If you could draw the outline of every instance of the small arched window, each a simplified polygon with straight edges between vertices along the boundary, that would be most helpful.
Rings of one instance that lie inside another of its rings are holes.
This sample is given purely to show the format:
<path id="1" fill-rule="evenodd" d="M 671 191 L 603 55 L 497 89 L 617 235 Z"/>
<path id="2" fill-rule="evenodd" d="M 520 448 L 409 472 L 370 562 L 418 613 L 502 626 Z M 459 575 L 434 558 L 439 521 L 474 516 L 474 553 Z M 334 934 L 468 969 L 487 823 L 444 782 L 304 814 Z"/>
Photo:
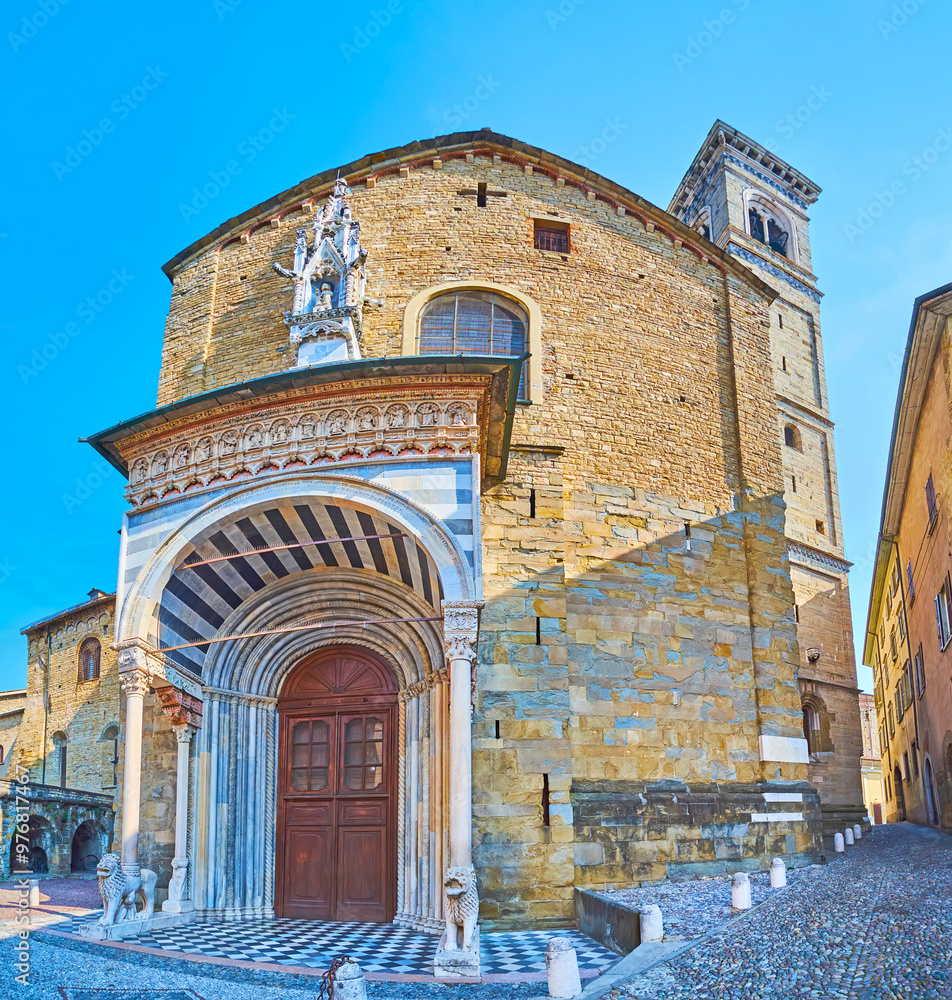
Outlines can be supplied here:
<path id="1" fill-rule="evenodd" d="M 706 239 L 711 240 L 711 217 L 709 209 L 706 208 L 701 211 L 692 224 L 692 229 Z"/>
<path id="2" fill-rule="evenodd" d="M 816 708 L 809 703 L 805 703 L 802 708 L 803 720 L 803 731 L 808 747 L 808 752 L 812 756 L 818 753 L 820 741 L 820 725 L 819 714 Z"/>
<path id="3" fill-rule="evenodd" d="M 516 301 L 493 291 L 474 289 L 462 289 L 439 294 L 428 301 L 420 312 L 418 330 L 418 353 L 422 355 L 481 355 L 517 357 L 525 353 L 528 335 L 528 314 Z M 526 366 L 523 365 L 518 399 L 527 400 L 526 381 Z"/>
<path id="4" fill-rule="evenodd" d="M 752 238 L 766 245 L 775 252 L 791 259 L 795 259 L 791 242 L 794 238 L 791 223 L 781 211 L 771 204 L 755 196 L 748 201 L 747 214 L 748 232 Z"/>
<path id="5" fill-rule="evenodd" d="M 79 649 L 78 666 L 78 680 L 82 682 L 94 680 L 100 676 L 101 645 L 97 639 L 90 637 L 82 642 Z"/>
<path id="6" fill-rule="evenodd" d="M 784 442 L 786 446 L 797 450 L 801 450 L 801 436 L 798 428 L 792 424 L 788 424 L 784 426 Z"/>

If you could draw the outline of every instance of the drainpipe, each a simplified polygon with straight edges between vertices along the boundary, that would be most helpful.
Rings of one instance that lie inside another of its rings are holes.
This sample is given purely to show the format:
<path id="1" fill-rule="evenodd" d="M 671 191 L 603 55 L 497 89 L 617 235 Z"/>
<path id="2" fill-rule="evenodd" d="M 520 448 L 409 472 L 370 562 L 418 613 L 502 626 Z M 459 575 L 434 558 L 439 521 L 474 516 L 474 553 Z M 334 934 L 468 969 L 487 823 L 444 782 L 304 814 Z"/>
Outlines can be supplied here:
<path id="1" fill-rule="evenodd" d="M 47 741 L 49 710 L 49 687 L 51 656 L 51 633 L 49 625 L 47 623 L 47 659 L 45 667 L 44 694 L 44 699 L 43 703 L 44 711 L 44 731 L 42 765 L 42 784 L 46 785 L 46 767 L 48 752 L 48 746 Z"/>

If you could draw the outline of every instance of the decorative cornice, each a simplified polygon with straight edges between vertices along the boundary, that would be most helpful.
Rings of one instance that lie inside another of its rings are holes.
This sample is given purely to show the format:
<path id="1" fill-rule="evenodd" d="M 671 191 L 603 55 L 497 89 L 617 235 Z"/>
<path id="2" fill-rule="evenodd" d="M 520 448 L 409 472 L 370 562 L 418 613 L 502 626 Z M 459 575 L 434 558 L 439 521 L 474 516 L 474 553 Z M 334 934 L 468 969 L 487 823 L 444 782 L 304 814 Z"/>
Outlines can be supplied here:
<path id="1" fill-rule="evenodd" d="M 481 404 L 480 386 L 453 387 L 451 382 L 464 380 L 459 376 L 444 376 L 422 392 L 375 384 L 367 394 L 342 394 L 307 402 L 277 397 L 267 406 L 242 414 L 216 412 L 201 423 L 170 431 L 137 434 L 124 449 L 130 465 L 130 481 L 125 495 L 133 507 L 139 508 L 178 498 L 181 494 L 222 486 L 228 482 L 298 469 L 381 460 L 469 455 L 478 451 L 488 416 Z"/>
<path id="2" fill-rule="evenodd" d="M 816 565 L 826 568 L 832 569 L 836 572 L 845 574 L 849 572 L 853 564 L 849 562 L 802 543 L 788 541 L 788 555 L 791 560 L 799 560 L 805 563 Z"/>
<path id="3" fill-rule="evenodd" d="M 779 183 L 767 174 L 757 169 L 748 161 L 725 151 L 722 155 L 726 161 L 735 164 L 754 176 L 781 194 L 795 205 L 805 212 L 809 206 L 804 200 L 795 195 L 785 186 Z"/>
<path id="4" fill-rule="evenodd" d="M 732 241 L 726 247 L 727 252 L 762 270 L 780 279 L 819 304 L 823 295 L 816 290 L 770 262 Z"/>
<path id="5" fill-rule="evenodd" d="M 739 157 L 743 168 L 752 172 L 773 187 L 777 187 L 791 203 L 802 203 L 806 207 L 815 202 L 821 191 L 818 185 L 763 145 L 721 120 L 717 120 L 711 128 L 681 181 L 668 207 L 668 211 L 679 216 L 683 214 L 683 207 L 696 193 L 706 175 L 710 175 L 726 154 L 735 159 Z"/>

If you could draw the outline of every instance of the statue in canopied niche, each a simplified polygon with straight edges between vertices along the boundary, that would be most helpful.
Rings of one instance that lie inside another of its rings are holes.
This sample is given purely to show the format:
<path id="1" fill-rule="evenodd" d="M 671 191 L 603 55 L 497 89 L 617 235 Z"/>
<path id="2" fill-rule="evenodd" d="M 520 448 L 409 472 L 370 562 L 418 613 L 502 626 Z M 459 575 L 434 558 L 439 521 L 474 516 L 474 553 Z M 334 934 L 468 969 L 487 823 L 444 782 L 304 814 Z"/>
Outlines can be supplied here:
<path id="1" fill-rule="evenodd" d="M 332 288 L 329 283 L 323 282 L 320 287 L 317 297 L 317 301 L 315 307 L 315 312 L 328 312 L 333 308 L 332 295 Z"/>

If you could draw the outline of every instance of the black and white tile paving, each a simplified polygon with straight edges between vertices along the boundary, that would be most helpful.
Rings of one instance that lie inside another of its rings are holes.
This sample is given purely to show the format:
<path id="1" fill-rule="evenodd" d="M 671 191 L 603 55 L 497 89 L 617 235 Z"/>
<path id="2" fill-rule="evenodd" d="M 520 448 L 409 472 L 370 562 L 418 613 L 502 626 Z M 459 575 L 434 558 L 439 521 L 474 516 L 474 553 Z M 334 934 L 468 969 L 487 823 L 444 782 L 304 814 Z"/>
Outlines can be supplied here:
<path id="1" fill-rule="evenodd" d="M 174 953 L 231 960 L 326 970 L 335 958 L 346 956 L 354 958 L 366 973 L 386 973 L 400 975 L 431 975 L 439 937 L 389 924 L 368 924 L 281 919 L 198 923 L 124 939 L 127 943 Z M 620 957 L 576 930 L 480 933 L 482 975 L 496 975 L 545 972 L 545 947 L 552 936 L 570 937 L 576 949 L 581 974 L 592 973 L 614 964 Z"/>

